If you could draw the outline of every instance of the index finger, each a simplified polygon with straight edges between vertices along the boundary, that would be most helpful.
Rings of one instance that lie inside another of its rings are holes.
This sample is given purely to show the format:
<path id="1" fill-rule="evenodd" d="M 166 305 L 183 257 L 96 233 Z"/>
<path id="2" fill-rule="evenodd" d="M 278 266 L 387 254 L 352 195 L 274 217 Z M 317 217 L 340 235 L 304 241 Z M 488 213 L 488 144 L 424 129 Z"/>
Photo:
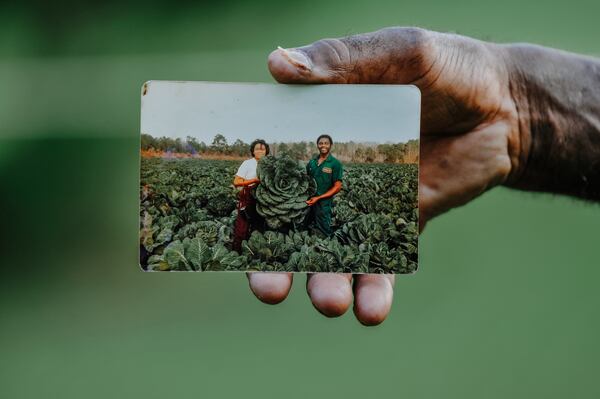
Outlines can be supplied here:
<path id="1" fill-rule="evenodd" d="M 247 276 L 250 288 L 256 297 L 263 302 L 269 304 L 276 304 L 285 300 L 289 293 L 292 285 L 293 277 L 293 273 L 267 272 L 248 272 Z"/>

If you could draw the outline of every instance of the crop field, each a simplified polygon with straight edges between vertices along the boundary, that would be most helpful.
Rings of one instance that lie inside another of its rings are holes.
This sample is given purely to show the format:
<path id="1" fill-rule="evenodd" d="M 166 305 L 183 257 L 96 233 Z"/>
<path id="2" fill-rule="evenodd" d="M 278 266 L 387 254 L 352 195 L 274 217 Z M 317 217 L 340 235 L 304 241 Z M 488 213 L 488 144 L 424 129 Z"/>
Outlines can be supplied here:
<path id="1" fill-rule="evenodd" d="M 295 220 L 303 216 L 302 199 L 289 206 L 295 213 L 288 218 L 279 209 L 263 203 L 261 209 L 275 220 L 264 233 L 254 231 L 248 241 L 243 242 L 241 254 L 231 250 L 236 209 L 237 191 L 231 183 L 241 161 L 221 161 L 217 160 L 142 158 L 141 164 L 140 205 L 140 264 L 146 270 L 159 271 L 215 271 L 219 270 L 317 272 L 386 273 L 411 273 L 416 270 L 418 258 L 418 166 L 411 164 L 344 164 L 343 190 L 334 197 L 332 226 L 335 234 L 328 239 L 299 224 L 281 225 L 281 221 Z"/>

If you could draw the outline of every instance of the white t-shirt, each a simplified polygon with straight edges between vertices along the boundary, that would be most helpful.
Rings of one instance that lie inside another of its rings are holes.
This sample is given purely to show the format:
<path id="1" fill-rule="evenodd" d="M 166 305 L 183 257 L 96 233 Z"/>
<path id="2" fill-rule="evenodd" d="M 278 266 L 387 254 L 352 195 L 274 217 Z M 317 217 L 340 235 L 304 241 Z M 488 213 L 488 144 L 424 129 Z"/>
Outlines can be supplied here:
<path id="1" fill-rule="evenodd" d="M 256 171 L 257 167 L 257 161 L 255 158 L 251 158 L 242 162 L 242 163 L 238 169 L 236 175 L 243 178 L 243 179 L 248 180 L 253 179 L 257 177 Z"/>

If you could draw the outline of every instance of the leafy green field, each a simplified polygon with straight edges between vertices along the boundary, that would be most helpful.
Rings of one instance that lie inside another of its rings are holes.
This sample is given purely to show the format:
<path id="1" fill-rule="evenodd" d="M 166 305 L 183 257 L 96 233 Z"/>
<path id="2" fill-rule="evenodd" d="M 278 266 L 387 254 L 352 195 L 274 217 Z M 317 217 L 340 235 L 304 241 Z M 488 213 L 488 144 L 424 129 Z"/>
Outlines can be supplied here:
<path id="1" fill-rule="evenodd" d="M 185 270 L 194 271 L 223 270 L 321 272 L 396 273 L 412 273 L 417 269 L 418 252 L 417 233 L 418 217 L 417 202 L 417 165 L 389 164 L 345 164 L 343 189 L 334 199 L 333 221 L 334 237 L 326 238 L 314 234 L 308 227 L 298 226 L 290 228 L 253 233 L 250 239 L 243 244 L 241 254 L 231 250 L 233 226 L 236 216 L 236 191 L 230 183 L 239 165 L 239 161 L 219 161 L 192 159 L 142 159 L 140 189 L 140 263 L 145 270 Z"/>

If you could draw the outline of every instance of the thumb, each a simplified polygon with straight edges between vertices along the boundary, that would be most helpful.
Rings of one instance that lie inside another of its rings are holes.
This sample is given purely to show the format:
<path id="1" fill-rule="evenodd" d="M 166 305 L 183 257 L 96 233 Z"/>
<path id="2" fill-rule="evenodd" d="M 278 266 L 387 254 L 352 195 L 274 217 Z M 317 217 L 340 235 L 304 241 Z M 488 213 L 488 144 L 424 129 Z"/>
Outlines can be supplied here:
<path id="1" fill-rule="evenodd" d="M 324 39 L 307 46 L 286 49 L 279 47 L 268 56 L 268 67 L 273 76 L 279 83 L 386 83 L 409 84 L 415 82 L 429 70 L 433 62 L 432 39 L 435 33 L 418 28 L 387 28 L 374 32 L 346 37 L 339 39 Z"/>

